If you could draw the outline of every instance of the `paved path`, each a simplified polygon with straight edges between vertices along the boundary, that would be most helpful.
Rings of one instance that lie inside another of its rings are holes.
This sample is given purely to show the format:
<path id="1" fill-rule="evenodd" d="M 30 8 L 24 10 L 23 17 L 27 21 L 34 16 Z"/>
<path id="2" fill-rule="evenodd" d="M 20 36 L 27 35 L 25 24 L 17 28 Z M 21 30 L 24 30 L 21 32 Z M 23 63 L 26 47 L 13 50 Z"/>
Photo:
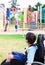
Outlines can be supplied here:
<path id="1" fill-rule="evenodd" d="M 45 34 L 45 30 L 38 30 L 28 31 L 24 31 L 20 30 L 16 32 L 17 31 L 11 30 L 13 31 L 9 31 L 3 32 L 5 31 L 0 31 L 0 34 L 26 34 L 28 32 L 32 32 L 36 34 Z"/>

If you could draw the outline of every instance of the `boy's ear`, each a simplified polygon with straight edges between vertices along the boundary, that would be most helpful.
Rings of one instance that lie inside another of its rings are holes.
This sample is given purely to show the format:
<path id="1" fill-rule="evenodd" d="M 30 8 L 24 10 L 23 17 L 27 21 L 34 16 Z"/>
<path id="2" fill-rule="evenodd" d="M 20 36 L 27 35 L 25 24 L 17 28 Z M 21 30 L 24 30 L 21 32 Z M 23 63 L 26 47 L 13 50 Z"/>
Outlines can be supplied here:
<path id="1" fill-rule="evenodd" d="M 28 40 L 25 41 L 28 42 Z"/>
<path id="2" fill-rule="evenodd" d="M 26 42 L 28 42 L 27 39 Z"/>

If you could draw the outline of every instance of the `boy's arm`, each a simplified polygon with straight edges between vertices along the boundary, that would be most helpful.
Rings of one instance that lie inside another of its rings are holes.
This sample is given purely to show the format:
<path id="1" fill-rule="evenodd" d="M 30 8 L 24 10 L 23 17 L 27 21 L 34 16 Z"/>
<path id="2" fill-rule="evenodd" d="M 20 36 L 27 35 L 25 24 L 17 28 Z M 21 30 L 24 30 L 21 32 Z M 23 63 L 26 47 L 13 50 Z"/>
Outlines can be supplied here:
<path id="1" fill-rule="evenodd" d="M 31 65 L 33 63 L 35 54 L 37 48 L 34 47 L 30 47 L 32 48 L 28 51 L 27 60 L 27 65 Z"/>

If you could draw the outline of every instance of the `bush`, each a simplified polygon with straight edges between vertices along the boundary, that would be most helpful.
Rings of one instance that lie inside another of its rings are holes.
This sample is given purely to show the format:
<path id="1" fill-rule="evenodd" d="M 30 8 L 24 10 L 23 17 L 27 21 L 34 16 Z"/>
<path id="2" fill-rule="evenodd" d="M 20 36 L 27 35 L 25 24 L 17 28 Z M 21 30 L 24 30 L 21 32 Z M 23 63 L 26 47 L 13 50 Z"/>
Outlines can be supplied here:
<path id="1" fill-rule="evenodd" d="M 13 15 L 10 19 L 11 20 L 11 24 L 14 24 L 15 18 Z"/>
<path id="2" fill-rule="evenodd" d="M 10 20 L 13 21 L 15 20 L 15 17 L 13 15 Z"/>

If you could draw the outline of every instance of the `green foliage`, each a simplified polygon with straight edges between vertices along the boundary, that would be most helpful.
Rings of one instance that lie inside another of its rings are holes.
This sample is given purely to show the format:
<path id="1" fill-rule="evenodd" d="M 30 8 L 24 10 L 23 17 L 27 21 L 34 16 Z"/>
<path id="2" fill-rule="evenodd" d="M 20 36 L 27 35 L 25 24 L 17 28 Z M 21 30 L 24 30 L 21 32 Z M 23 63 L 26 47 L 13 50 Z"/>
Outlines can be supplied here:
<path id="1" fill-rule="evenodd" d="M 35 6 L 37 7 L 42 5 L 39 1 Z"/>
<path id="2" fill-rule="evenodd" d="M 15 20 L 15 17 L 13 15 L 10 20 L 13 21 Z"/>
<path id="3" fill-rule="evenodd" d="M 16 6 L 20 6 L 21 5 L 17 4 L 17 0 L 12 0 L 11 7 L 12 8 L 16 8 Z"/>
<path id="4" fill-rule="evenodd" d="M 11 7 L 14 8 L 16 7 L 17 1 L 18 0 L 13 1 L 15 0 L 12 0 L 12 2 Z"/>
<path id="5" fill-rule="evenodd" d="M 32 8 L 32 12 L 37 11 L 37 9 L 33 7 Z"/>
<path id="6" fill-rule="evenodd" d="M 40 6 L 42 5 L 39 1 L 35 6 L 38 11 L 38 5 L 40 10 Z"/>
<path id="7" fill-rule="evenodd" d="M 36 7 L 32 7 L 32 12 L 35 11 L 37 11 L 38 10 L 38 6 L 40 10 L 40 6 L 43 5 L 39 2 L 34 6 Z M 44 7 L 45 7 L 45 6 L 44 5 Z"/>
<path id="8" fill-rule="evenodd" d="M 24 12 L 23 12 L 19 14 L 18 18 L 20 18 L 20 20 L 24 21 Z"/>
<path id="9" fill-rule="evenodd" d="M 16 6 L 13 4 L 11 4 L 11 8 L 15 8 Z"/>
<path id="10" fill-rule="evenodd" d="M 42 8 L 45 8 L 45 4 L 44 4 Z"/>

